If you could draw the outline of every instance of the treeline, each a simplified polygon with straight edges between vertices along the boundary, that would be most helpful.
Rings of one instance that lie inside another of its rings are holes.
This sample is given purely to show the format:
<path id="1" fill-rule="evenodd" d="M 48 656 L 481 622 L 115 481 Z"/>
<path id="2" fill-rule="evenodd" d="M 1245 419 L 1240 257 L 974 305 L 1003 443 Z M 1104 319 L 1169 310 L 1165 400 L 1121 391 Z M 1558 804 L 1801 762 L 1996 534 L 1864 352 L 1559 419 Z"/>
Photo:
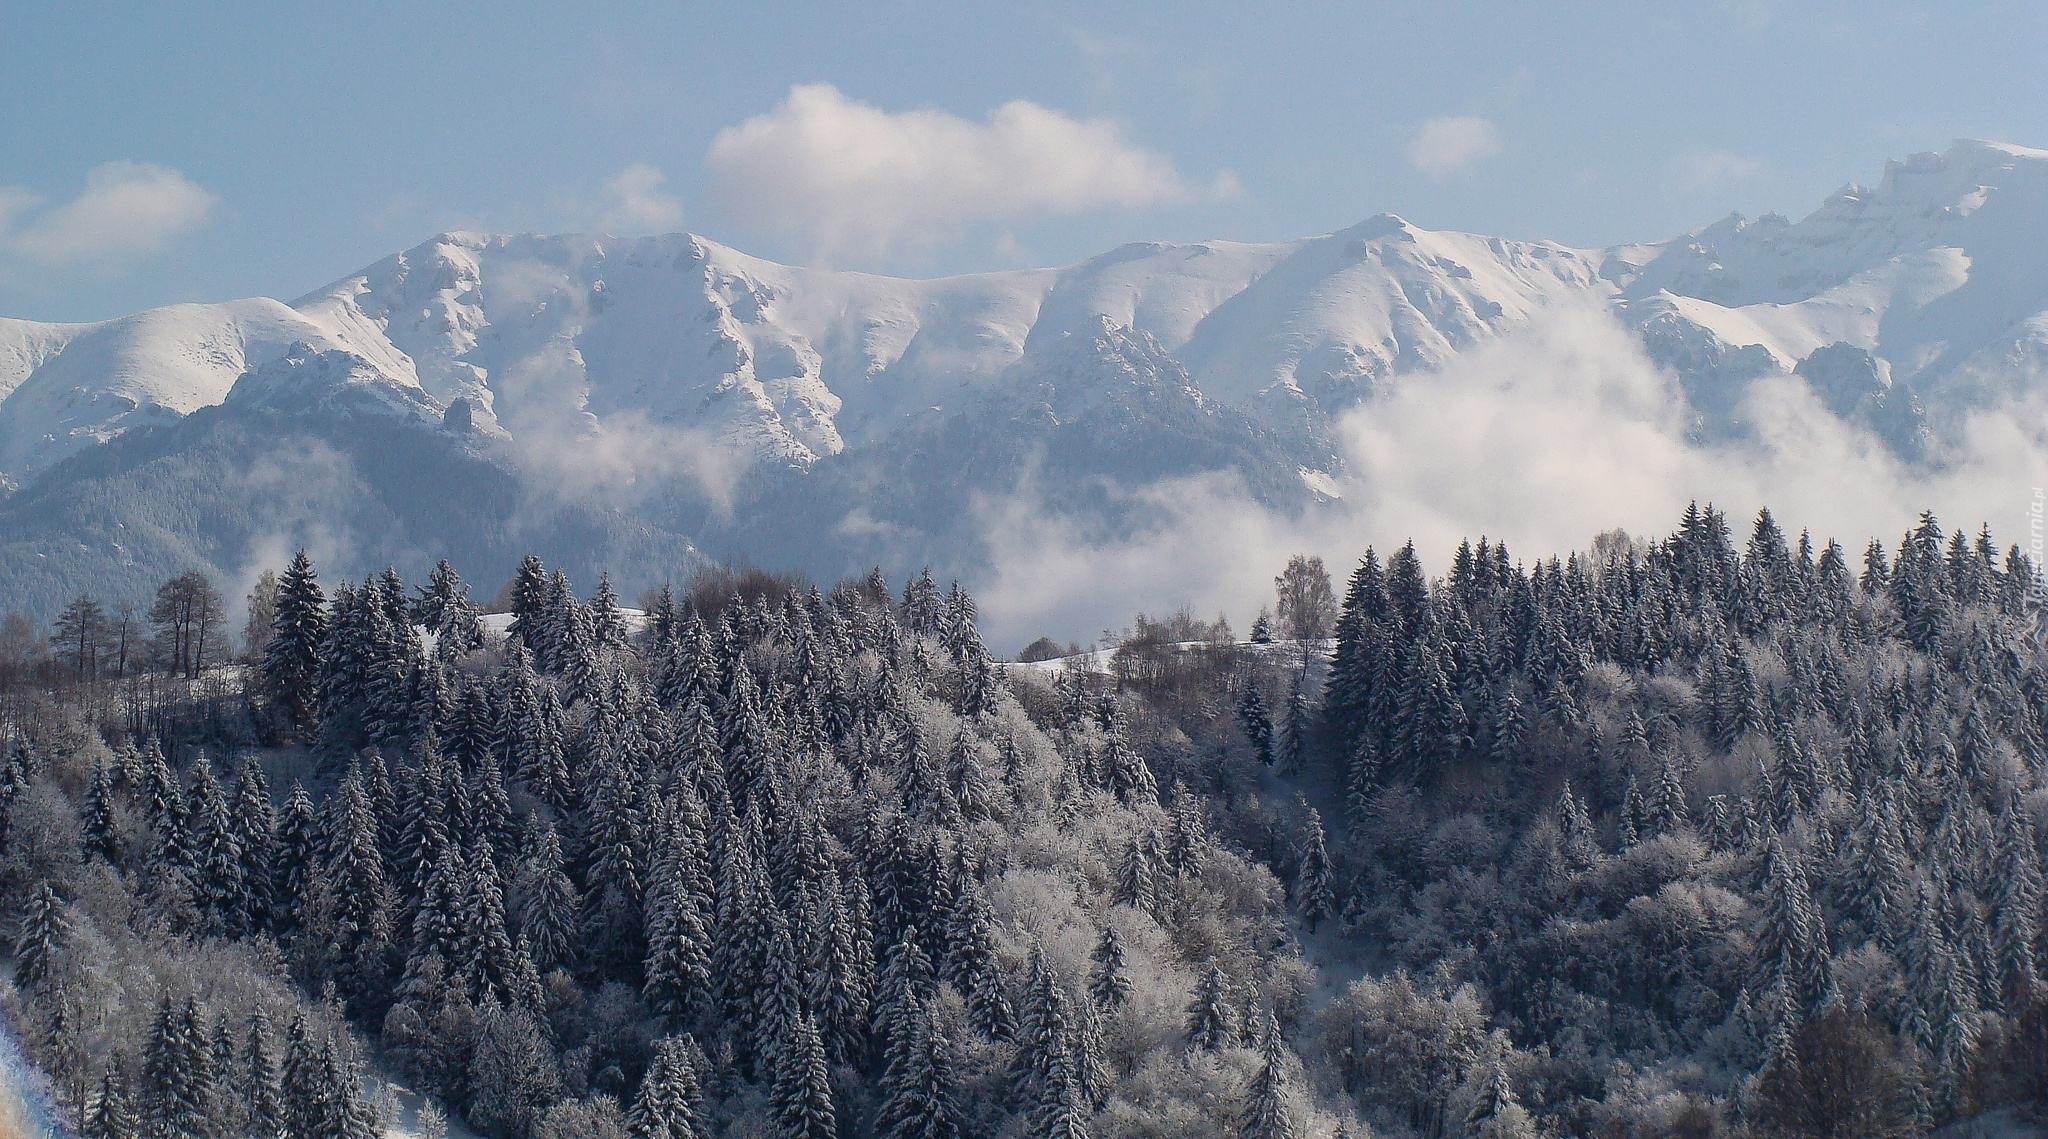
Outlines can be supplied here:
<path id="1" fill-rule="evenodd" d="M 1672 537 L 1651 544 L 1609 540 L 1606 556 L 1517 566 L 1501 545 L 1461 545 L 1445 578 L 1429 580 L 1412 546 L 1360 561 L 1345 592 L 1323 710 L 1329 747 L 1324 786 L 1347 807 L 1336 900 L 1345 930 L 1421 976 L 1443 1000 L 1474 999 L 1506 1040 L 1439 1035 L 1438 1063 L 1496 1065 L 1500 1088 L 1545 1128 L 1569 1134 L 1707 1134 L 1735 1127 L 1775 1134 L 1920 1135 L 1946 1120 L 2006 1105 L 2035 1105 L 2048 1083 L 2048 1008 L 2042 986 L 2044 750 L 2048 715 L 2040 570 L 2021 552 L 1922 520 L 1893 551 L 1872 541 L 1856 567 L 1839 544 L 1788 539 L 1765 510 L 1739 550 L 1719 513 L 1693 508 Z M 1451 1128 L 1429 1063 L 1387 1064 L 1364 1039 L 1340 1079 L 1428 1134 Z"/>
<path id="2" fill-rule="evenodd" d="M 920 574 L 896 590 L 877 573 L 827 589 L 762 574 L 714 577 L 625 610 L 603 580 L 587 598 L 532 557 L 514 575 L 501 638 L 445 563 L 416 588 L 390 573 L 325 586 L 303 554 L 281 572 L 235 736 L 162 741 L 54 716 L 0 752 L 0 906 L 20 914 L 11 995 L 34 1051 L 90 1136 L 362 1135 L 379 1113 L 372 1068 L 427 1094 L 478 1133 L 509 1137 L 1385 1136 L 1920 1135 L 1951 1119 L 2036 1104 L 2048 1080 L 2048 1002 L 2042 994 L 2042 773 L 2048 685 L 2035 639 L 2041 577 L 2027 557 L 1922 520 L 1895 551 L 1788 539 L 1765 512 L 1740 547 L 1710 507 L 1656 543 L 1604 535 L 1595 554 L 1522 566 L 1497 542 L 1463 546 L 1435 579 L 1412 547 L 1363 557 L 1340 595 L 1312 558 L 1290 562 L 1249 647 L 1192 615 L 1137 621 L 1101 676 L 1063 665 L 999 666 L 980 640 L 973 598 Z"/>
<path id="3" fill-rule="evenodd" d="M 529 557 L 510 587 L 508 637 L 487 636 L 460 580 L 445 566 L 416 591 L 388 573 L 325 590 L 303 554 L 280 574 L 272 623 L 251 696 L 254 720 L 326 758 L 318 771 L 274 794 L 264 764 L 244 758 L 229 782 L 197 751 L 176 766 L 151 743 L 120 741 L 62 801 L 75 801 L 73 832 L 12 887 L 41 900 L 21 932 L 47 965 L 38 1008 L 79 1007 L 94 984 L 79 929 L 116 919 L 79 882 L 110 874 L 128 889 L 126 920 L 159 923 L 170 943 L 252 946 L 358 1030 L 387 1069 L 487 1135 L 1085 1135 L 1098 1118 L 1148 1111 L 1113 1094 L 1119 1079 L 1160 1065 L 1189 1101 L 1219 1063 L 1241 1089 L 1207 1110 L 1285 1119 L 1309 1110 L 1266 1003 L 1301 1004 L 1283 949 L 1258 932 L 1276 921 L 1272 880 L 1210 840 L 1208 806 L 1184 792 L 1168 807 L 1115 698 L 1076 684 L 1034 691 L 1046 718 L 1034 723 L 980 641 L 972 598 L 919 576 L 896 597 L 878 574 L 825 591 L 755 575 L 676 599 L 664 591 L 630 619 L 603 582 L 588 600 Z M 150 1057 L 182 1048 L 186 1004 L 205 997 L 163 989 L 161 1031 L 67 1048 L 76 1025 L 49 1025 L 50 1062 L 95 1136 L 121 1134 L 96 1087 L 135 1088 L 144 1134 L 218 1135 L 272 1114 L 237 1082 Z M 1170 822 L 1172 863 L 1123 906 L 1105 867 L 1131 834 Z M 314 1069 L 350 1080 L 349 1050 Z M 1183 1028 L 1211 1060 L 1187 1070 Z"/>
<path id="4" fill-rule="evenodd" d="M 86 593 L 67 603 L 44 635 L 38 635 L 32 622 L 16 612 L 0 620 L 6 631 L 0 638 L 0 685 L 13 686 L 25 683 L 78 684 L 128 677 L 152 668 L 192 680 L 207 667 L 256 652 L 269 635 L 270 605 L 276 578 L 266 572 L 248 599 L 247 625 L 238 638 L 227 629 L 229 615 L 223 596 L 204 573 L 190 570 L 165 581 L 144 610 L 127 601 L 111 606 Z"/>

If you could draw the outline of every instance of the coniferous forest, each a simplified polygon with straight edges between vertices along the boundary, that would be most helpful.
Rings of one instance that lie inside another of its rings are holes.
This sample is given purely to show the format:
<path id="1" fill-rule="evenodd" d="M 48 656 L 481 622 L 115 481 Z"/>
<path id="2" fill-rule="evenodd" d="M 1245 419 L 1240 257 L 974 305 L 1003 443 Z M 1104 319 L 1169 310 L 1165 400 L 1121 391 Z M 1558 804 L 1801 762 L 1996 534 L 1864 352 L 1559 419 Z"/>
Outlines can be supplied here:
<path id="1" fill-rule="evenodd" d="M 710 572 L 626 609 L 602 580 L 587 594 L 531 557 L 489 606 L 444 562 L 425 583 L 324 581 L 304 553 L 258 584 L 244 636 L 227 635 L 222 598 L 196 573 L 168 582 L 145 611 L 80 597 L 50 630 L 0 630 L 0 914 L 7 914 L 0 1005 L 63 1115 L 88 1139 L 423 1136 L 846 1139 L 1921 1136 L 1971 1120 L 2027 1121 L 2048 1106 L 2043 830 L 2048 830 L 2048 657 L 2039 569 L 2020 550 L 1922 518 L 1901 538 L 1857 551 L 1696 506 L 1660 541 L 1605 534 L 1587 552 L 1525 564 L 1499 543 L 1365 552 L 1342 581 L 1300 557 L 1279 576 L 1275 610 L 1240 644 L 1222 620 L 1136 618 L 1111 652 L 1004 664 L 979 635 L 973 598 L 922 574 L 899 586 L 878 573 L 825 588 L 765 573 Z"/>

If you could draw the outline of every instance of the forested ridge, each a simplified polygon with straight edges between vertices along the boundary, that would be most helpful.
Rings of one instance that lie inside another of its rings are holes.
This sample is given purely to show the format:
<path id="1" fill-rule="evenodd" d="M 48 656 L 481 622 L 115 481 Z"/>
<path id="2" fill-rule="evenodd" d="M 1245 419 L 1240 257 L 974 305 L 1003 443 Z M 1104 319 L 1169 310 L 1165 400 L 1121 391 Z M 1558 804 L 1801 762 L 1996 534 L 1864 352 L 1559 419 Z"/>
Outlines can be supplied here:
<path id="1" fill-rule="evenodd" d="M 2040 571 L 2022 551 L 1922 519 L 1900 541 L 1849 552 L 1758 516 L 1740 541 L 1713 508 L 1693 507 L 1664 540 L 1604 534 L 1590 552 L 1525 566 L 1498 543 L 1462 544 L 1435 579 L 1414 547 L 1364 555 L 1341 587 L 1297 557 L 1245 646 L 1220 622 L 1136 619 L 1106 664 L 1000 664 L 979 637 L 973 598 L 921 574 L 897 589 L 877 574 L 824 589 L 766 574 L 711 573 L 627 611 L 602 580 L 589 598 L 529 557 L 506 589 L 503 637 L 446 562 L 416 589 L 392 573 L 324 585 L 304 554 L 259 586 L 238 661 L 229 661 L 218 595 L 196 574 L 167 583 L 141 625 L 81 597 L 49 633 L 49 658 L 0 661 L 0 911 L 14 915 L 3 1010 L 85 1137 L 370 1136 L 392 1121 L 388 1080 L 429 1096 L 427 1115 L 497 1137 L 852 1137 L 1920 1135 L 1985 1113 L 2027 1119 L 2048 1087 L 2048 993 L 2041 980 L 2048 675 Z"/>

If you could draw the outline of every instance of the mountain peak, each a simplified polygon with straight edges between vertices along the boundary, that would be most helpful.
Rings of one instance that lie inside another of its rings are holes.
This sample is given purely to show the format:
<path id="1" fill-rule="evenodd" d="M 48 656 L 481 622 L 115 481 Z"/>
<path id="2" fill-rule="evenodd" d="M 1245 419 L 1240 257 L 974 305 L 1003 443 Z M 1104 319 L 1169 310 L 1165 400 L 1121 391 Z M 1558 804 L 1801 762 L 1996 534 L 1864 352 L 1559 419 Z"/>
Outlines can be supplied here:
<path id="1" fill-rule="evenodd" d="M 1419 233 L 1426 232 L 1399 215 L 1389 212 L 1383 212 L 1371 216 L 1339 232 L 1335 236 L 1349 240 L 1366 241 L 1389 239 L 1413 241 Z"/>

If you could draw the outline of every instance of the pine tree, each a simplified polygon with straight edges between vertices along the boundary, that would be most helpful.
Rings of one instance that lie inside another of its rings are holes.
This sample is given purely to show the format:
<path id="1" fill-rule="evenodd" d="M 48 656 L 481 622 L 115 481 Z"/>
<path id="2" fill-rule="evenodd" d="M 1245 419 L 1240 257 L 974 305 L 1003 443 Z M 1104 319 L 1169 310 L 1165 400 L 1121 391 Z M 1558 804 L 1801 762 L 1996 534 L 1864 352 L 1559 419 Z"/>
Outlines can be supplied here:
<path id="1" fill-rule="evenodd" d="M 90 856 L 96 856 L 115 866 L 121 864 L 124 846 L 117 821 L 113 770 L 105 764 L 96 764 L 88 787 L 81 821 L 85 852 Z"/>
<path id="2" fill-rule="evenodd" d="M 1237 703 L 1236 714 L 1239 727 L 1251 744 L 1255 758 L 1263 765 L 1271 766 L 1275 760 L 1273 726 L 1264 701 L 1255 686 L 1247 685 Z"/>
<path id="3" fill-rule="evenodd" d="M 1240 1139 L 1293 1139 L 1294 1129 L 1285 1099 L 1286 1079 L 1283 1044 L 1271 1010 L 1267 1009 L 1263 1014 L 1260 1032 L 1261 1066 L 1249 1090 L 1237 1134 Z"/>
<path id="4" fill-rule="evenodd" d="M 947 780 L 962 817 L 969 822 L 988 819 L 994 816 L 994 791 L 982 762 L 980 753 L 969 733 L 962 731 L 956 733 L 947 758 Z"/>
<path id="5" fill-rule="evenodd" d="M 356 1011 L 366 1013 L 379 1009 L 388 996 L 388 958 L 393 936 L 393 904 L 380 847 L 377 820 L 361 776 L 351 772 L 325 806 L 329 811 L 332 853 L 321 870 L 320 889 L 331 904 L 333 925 L 329 942 L 321 948 L 332 969 L 336 987 Z"/>
<path id="6" fill-rule="evenodd" d="M 842 888 L 835 871 L 823 875 L 815 902 L 818 913 L 813 925 L 816 932 L 810 964 L 812 980 L 811 1006 L 816 1014 L 829 1059 L 837 1063 L 848 1063 L 863 1049 L 870 1008 L 871 971 L 868 961 L 872 937 L 859 920 L 858 879 Z"/>
<path id="7" fill-rule="evenodd" d="M 142 1124 L 129 1098 L 121 1065 L 111 1060 L 105 1067 L 93 1102 L 85 1114 L 81 1133 L 82 1139 L 143 1139 L 145 1133 Z"/>
<path id="8" fill-rule="evenodd" d="M 70 925 L 66 905 L 57 893 L 52 883 L 46 880 L 38 884 L 23 906 L 14 943 L 15 978 L 25 988 L 36 989 L 48 982 L 69 941 Z"/>
<path id="9" fill-rule="evenodd" d="M 327 601 L 318 583 L 311 560 L 303 549 L 296 552 L 279 582 L 275 614 L 262 665 L 265 691 L 283 712 L 288 722 L 300 731 L 312 727 L 318 706 L 318 679 L 321 667 L 321 646 L 328 632 Z"/>
<path id="10" fill-rule="evenodd" d="M 143 1052 L 143 1113 L 146 1133 L 166 1139 L 205 1139 L 209 1132 L 208 1115 L 214 1091 L 215 1074 L 211 1054 L 204 1037 L 202 1018 L 196 998 L 188 998 L 181 1007 L 167 994 L 161 999 L 154 1025 Z"/>
<path id="11" fill-rule="evenodd" d="M 295 1137 L 319 1134 L 323 1114 L 321 1077 L 315 1045 L 310 1037 L 303 1013 L 296 1013 L 288 1026 L 280 1081 L 282 1128 L 284 1136 Z"/>
<path id="12" fill-rule="evenodd" d="M 487 844 L 476 843 L 467 861 L 467 888 L 463 899 L 461 949 L 463 970 L 474 990 L 510 1004 L 515 973 L 514 947 L 505 916 L 504 885 Z"/>
<path id="13" fill-rule="evenodd" d="M 905 1034 L 903 1019 L 916 1015 L 936 993 L 936 977 L 931 962 L 913 936 L 907 934 L 886 952 L 875 988 L 873 1026 L 875 1038 L 886 1043 L 903 1038 Z"/>
<path id="14" fill-rule="evenodd" d="M 1336 907 L 1330 862 L 1327 853 L 1324 832 L 1318 811 L 1304 806 L 1302 838 L 1297 853 L 1297 868 L 1295 880 L 1295 897 L 1297 909 L 1306 927 L 1312 932 L 1320 922 L 1333 915 Z"/>
<path id="15" fill-rule="evenodd" d="M 679 860 L 671 855 L 659 865 L 648 911 L 647 948 L 643 994 L 655 1010 L 673 1022 L 682 1020 L 700 1000 L 706 1000 L 713 991 L 708 930 L 696 896 L 680 869 Z"/>
<path id="16" fill-rule="evenodd" d="M 1515 1097 L 1503 1061 L 1497 1057 L 1488 1068 L 1463 1122 L 1463 1134 L 1478 1139 L 1519 1139 L 1535 1134 L 1525 1111 Z"/>
<path id="17" fill-rule="evenodd" d="M 1999 815 L 1999 828 L 1990 879 L 1992 889 L 1987 899 L 1993 960 L 1985 963 L 1996 980 L 2002 998 L 2012 1007 L 2022 1007 L 2037 994 L 2040 983 L 2035 948 L 2043 889 L 2033 830 L 2015 797 L 2008 797 Z"/>
<path id="18" fill-rule="evenodd" d="M 1063 1090 L 1053 1086 L 1061 1071 L 1076 1084 L 1064 1090 L 1077 1098 L 1079 1073 L 1073 1062 L 1072 1020 L 1066 997 L 1040 947 L 1035 947 L 1031 959 L 1025 1000 L 1019 1018 L 1012 1072 L 1013 1095 L 1022 1104 L 1044 1103 L 1051 1096 Z"/>
<path id="19" fill-rule="evenodd" d="M 706 1133 L 702 1120 L 702 1090 L 697 1046 L 691 1038 L 686 1035 L 663 1039 L 656 1047 L 654 1060 L 643 1077 L 627 1120 L 634 1139 L 701 1139 Z"/>
<path id="20" fill-rule="evenodd" d="M 50 1082 L 58 1102 L 75 1111 L 86 1106 L 90 1093 L 88 1059 L 78 1037 L 73 1015 L 74 1002 L 70 992 L 60 989 L 47 995 L 48 1021 L 41 1042 L 40 1066 Z"/>
<path id="21" fill-rule="evenodd" d="M 295 782 L 280 817 L 273 856 L 270 892 L 272 903 L 271 928 L 281 936 L 287 936 L 298 928 L 316 873 L 316 853 L 318 822 L 311 799 L 303 786 Z"/>
<path id="22" fill-rule="evenodd" d="M 1278 766 L 1281 771 L 1291 773 L 1303 773 L 1306 769 L 1310 712 L 1308 701 L 1304 688 L 1304 673 L 1297 672 L 1290 685 L 1280 732 Z"/>
<path id="23" fill-rule="evenodd" d="M 1676 767 L 1667 756 L 1660 769 L 1658 780 L 1648 805 L 1649 822 L 1656 833 L 1667 834 L 1690 825 L 1690 817 L 1683 784 Z"/>
<path id="24" fill-rule="evenodd" d="M 522 558 L 515 574 L 511 589 L 510 608 L 512 619 L 507 629 L 508 637 L 517 641 L 546 669 L 548 658 L 548 626 L 552 615 L 549 578 L 541 559 L 532 553 Z"/>
<path id="25" fill-rule="evenodd" d="M 1098 1111 L 1108 1103 L 1113 1078 L 1107 1061 L 1107 1044 L 1102 1027 L 1100 1011 L 1092 1001 L 1083 999 L 1074 1005 L 1074 1029 L 1071 1040 L 1071 1047 L 1082 1104 L 1090 1111 Z"/>
<path id="26" fill-rule="evenodd" d="M 876 1134 L 899 1139 L 958 1139 L 962 1135 L 949 1047 L 927 1007 L 919 1002 L 897 1022 L 898 1035 L 889 1041 L 886 1064 L 878 1084 L 881 1101 L 875 1122 Z"/>
<path id="27" fill-rule="evenodd" d="M 1144 757 L 1131 745 L 1120 714 L 1113 719 L 1103 757 L 1103 768 L 1108 787 L 1125 805 L 1155 804 L 1158 800 L 1157 781 Z"/>
<path id="28" fill-rule="evenodd" d="M 1122 1006 L 1128 1001 L 1134 990 L 1134 986 L 1128 974 L 1122 940 L 1113 926 L 1105 926 L 1101 937 L 1091 955 L 1094 965 L 1089 984 L 1089 995 L 1097 1006 L 1105 1010 L 1113 1010 Z"/>
<path id="29" fill-rule="evenodd" d="M 1185 1036 L 1191 1046 L 1202 1051 L 1215 1051 L 1234 1046 L 1239 1042 L 1237 1015 L 1229 1000 L 1229 984 L 1220 966 L 1212 966 L 1203 976 L 1188 1008 Z"/>
<path id="30" fill-rule="evenodd" d="M 1861 810 L 1837 856 L 1841 872 L 1839 897 L 1844 911 L 1879 942 L 1893 948 L 1896 933 L 1900 930 L 1911 900 L 1906 890 L 1907 877 L 1906 860 L 1898 841 L 1896 814 L 1889 794 L 1884 794 Z"/>
<path id="31" fill-rule="evenodd" d="M 193 763 L 187 831 L 193 848 L 197 894 L 207 931 L 231 937 L 244 931 L 249 923 L 249 895 L 244 878 L 244 854 L 225 794 L 215 777 L 203 752 Z"/>
<path id="32" fill-rule="evenodd" d="M 1037 1139 L 1088 1139 L 1085 1121 L 1085 1091 L 1070 1043 L 1063 1038 L 1048 1050 L 1039 1082 L 1040 1094 L 1030 1114 L 1030 1135 Z"/>
<path id="33" fill-rule="evenodd" d="M 837 1139 L 837 1120 L 824 1050 L 814 1020 L 805 1012 L 791 1018 L 784 1038 L 779 1042 L 774 1059 L 774 1075 L 770 1098 L 771 1115 L 778 1139 Z"/>
<path id="34" fill-rule="evenodd" d="M 1158 859 L 1155 842 L 1150 831 L 1146 829 L 1132 836 L 1118 865 L 1113 900 L 1147 913 L 1155 912 L 1158 902 Z"/>
<path id="35" fill-rule="evenodd" d="M 1755 936 L 1758 988 L 1781 985 L 1798 995 L 1802 1014 L 1817 1008 L 1830 992 L 1829 961 L 1825 927 L 1810 894 L 1804 869 L 1797 854 L 1786 851 L 1775 836 L 1768 839 L 1765 854 L 1766 878 L 1762 919 Z"/>
<path id="36" fill-rule="evenodd" d="M 273 1054 L 269 1021 L 262 1013 L 250 1016 L 242 1061 L 241 1095 L 247 1109 L 250 1134 L 257 1139 L 276 1139 L 281 1133 L 284 1121 L 283 1087 Z"/>
<path id="37" fill-rule="evenodd" d="M 232 810 L 232 826 L 234 842 L 240 853 L 240 862 L 236 876 L 239 881 L 242 929 L 249 931 L 268 928 L 275 905 L 273 890 L 277 852 L 277 815 L 261 764 L 254 755 L 245 758 L 237 773 Z"/>

